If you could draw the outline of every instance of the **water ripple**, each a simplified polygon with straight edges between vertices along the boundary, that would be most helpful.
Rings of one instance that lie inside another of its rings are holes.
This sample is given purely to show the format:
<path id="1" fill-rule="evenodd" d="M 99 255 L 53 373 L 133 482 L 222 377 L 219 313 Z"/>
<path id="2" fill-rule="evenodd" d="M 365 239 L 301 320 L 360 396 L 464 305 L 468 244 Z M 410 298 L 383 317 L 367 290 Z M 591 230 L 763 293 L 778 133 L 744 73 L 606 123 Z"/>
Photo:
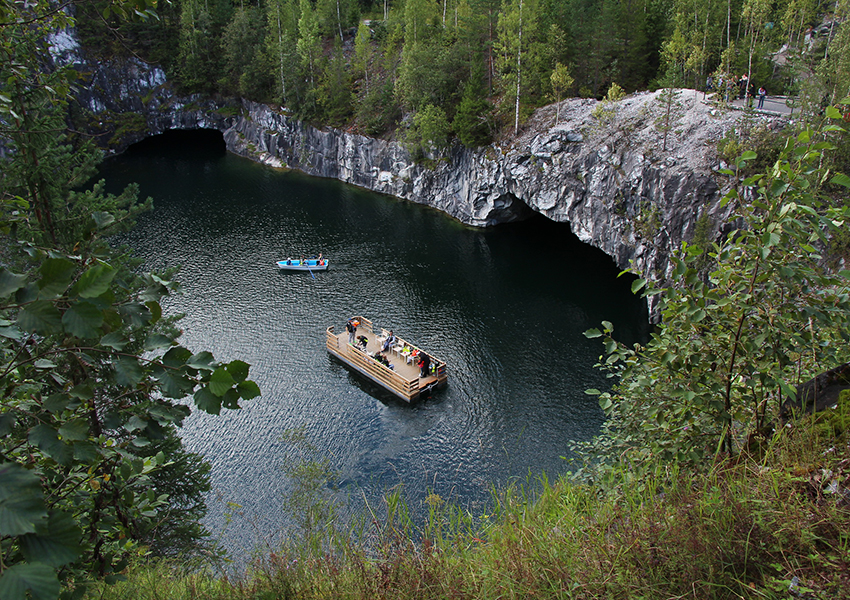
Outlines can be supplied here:
<path id="1" fill-rule="evenodd" d="M 482 231 L 469 229 L 429 209 L 330 182 L 272 170 L 230 155 L 196 156 L 184 147 L 130 154 L 110 163 L 103 174 L 113 192 L 129 181 L 141 181 L 142 196 L 154 196 L 155 207 L 126 238 L 151 269 L 179 266 L 184 292 L 164 303 L 169 314 L 183 312 L 184 343 L 191 349 L 209 349 L 221 360 L 240 358 L 251 364 L 251 375 L 263 392 L 240 410 L 215 417 L 194 412 L 181 432 L 186 445 L 213 462 L 209 525 L 234 551 L 272 540 L 289 521 L 282 500 L 290 485 L 285 469 L 298 459 L 298 449 L 281 440 L 285 431 L 304 426 L 319 458 L 327 456 L 340 472 L 344 491 L 372 502 L 385 488 L 402 483 L 415 508 L 430 490 L 474 507 L 487 500 L 490 487 L 545 470 L 552 477 L 564 471 L 570 440 L 587 439 L 598 430 L 602 413 L 583 389 L 605 385 L 592 367 L 601 349 L 581 333 L 606 318 L 628 337 L 640 336 L 643 314 L 610 260 L 570 237 L 568 226 L 539 221 Z M 389 397 L 327 355 L 324 346 L 325 328 L 361 313 L 448 362 L 450 377 L 448 388 L 412 408 Z M 322 251 L 333 263 L 328 271 L 316 274 L 279 272 L 274 261 Z M 234 511 L 241 515 L 227 524 Z"/>

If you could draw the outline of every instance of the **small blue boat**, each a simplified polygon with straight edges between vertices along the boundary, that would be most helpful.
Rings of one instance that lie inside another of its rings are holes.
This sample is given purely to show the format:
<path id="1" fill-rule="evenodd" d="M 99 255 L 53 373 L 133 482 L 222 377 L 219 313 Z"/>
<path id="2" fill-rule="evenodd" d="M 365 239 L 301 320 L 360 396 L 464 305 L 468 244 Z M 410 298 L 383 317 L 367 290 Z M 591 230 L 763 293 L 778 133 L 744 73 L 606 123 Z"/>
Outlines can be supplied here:
<path id="1" fill-rule="evenodd" d="M 281 270 L 302 271 L 323 271 L 328 269 L 329 263 L 328 259 L 322 258 L 315 258 L 300 260 L 289 258 L 285 260 L 277 261 L 277 265 Z"/>

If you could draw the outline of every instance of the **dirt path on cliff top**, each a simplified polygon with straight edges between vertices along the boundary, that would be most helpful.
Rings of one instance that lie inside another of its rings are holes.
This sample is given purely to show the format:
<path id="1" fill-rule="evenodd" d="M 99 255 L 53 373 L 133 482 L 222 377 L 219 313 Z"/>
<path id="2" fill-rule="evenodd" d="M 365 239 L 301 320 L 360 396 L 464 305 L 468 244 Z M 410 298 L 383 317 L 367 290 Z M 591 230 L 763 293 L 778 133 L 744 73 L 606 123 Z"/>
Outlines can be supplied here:
<path id="1" fill-rule="evenodd" d="M 636 145 L 652 160 L 671 160 L 697 171 L 708 172 L 718 167 L 719 161 L 717 150 L 718 142 L 730 133 L 744 140 L 752 129 L 763 127 L 779 132 L 788 121 L 788 116 L 770 112 L 741 111 L 740 107 L 719 105 L 703 99 L 703 93 L 681 88 L 677 94 L 671 115 L 665 150 L 662 127 L 667 108 L 660 97 L 661 91 L 632 94 L 608 107 L 610 117 L 601 119 L 593 114 L 596 107 L 605 103 L 592 99 L 568 99 L 561 102 L 558 124 L 555 124 L 556 104 L 539 108 L 521 128 L 518 136 L 509 136 L 497 141 L 497 145 L 509 145 L 519 148 L 528 146 L 539 135 L 561 131 L 581 134 L 585 143 L 601 147 L 607 145 L 613 150 L 627 143 L 633 150 Z"/>

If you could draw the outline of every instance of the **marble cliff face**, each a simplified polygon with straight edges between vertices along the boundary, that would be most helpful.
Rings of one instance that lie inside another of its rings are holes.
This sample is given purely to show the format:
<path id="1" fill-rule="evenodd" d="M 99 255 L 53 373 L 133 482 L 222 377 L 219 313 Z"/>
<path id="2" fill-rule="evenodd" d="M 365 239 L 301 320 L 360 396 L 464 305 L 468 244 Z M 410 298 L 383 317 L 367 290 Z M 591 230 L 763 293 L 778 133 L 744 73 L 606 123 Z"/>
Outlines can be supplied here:
<path id="1" fill-rule="evenodd" d="M 207 128 L 222 131 L 228 150 L 274 167 L 296 169 L 315 176 L 333 178 L 368 189 L 433 207 L 470 226 L 484 227 L 520 219 L 533 211 L 567 224 L 581 240 L 609 254 L 618 266 L 657 281 L 669 276 L 669 256 L 685 241 L 692 241 L 699 221 L 715 236 L 729 216 L 721 204 L 723 179 L 716 176 L 718 141 L 741 125 L 742 113 L 711 108 L 692 89 L 679 91 L 668 122 L 663 121 L 667 108 L 657 93 L 640 93 L 610 104 L 584 99 L 562 101 L 557 125 L 553 105 L 537 111 L 519 134 L 473 151 L 456 144 L 429 157 L 427 164 L 416 163 L 402 144 L 328 128 L 319 129 L 288 116 L 285 110 L 247 101 L 220 101 L 199 97 L 180 97 L 173 92 L 161 70 L 133 60 L 118 64 L 88 64 L 71 48 L 59 54 L 90 77 L 90 83 L 76 98 L 89 118 L 87 127 L 115 152 L 141 139 L 171 129 Z M 660 124 L 668 124 L 666 139 Z"/>

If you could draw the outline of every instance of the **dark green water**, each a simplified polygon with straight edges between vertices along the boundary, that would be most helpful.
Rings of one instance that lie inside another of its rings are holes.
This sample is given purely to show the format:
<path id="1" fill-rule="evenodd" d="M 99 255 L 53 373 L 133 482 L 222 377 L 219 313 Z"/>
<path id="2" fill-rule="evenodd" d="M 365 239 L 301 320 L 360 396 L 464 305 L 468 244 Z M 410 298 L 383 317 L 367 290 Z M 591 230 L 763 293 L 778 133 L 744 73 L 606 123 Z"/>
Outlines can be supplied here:
<path id="1" fill-rule="evenodd" d="M 221 360 L 240 358 L 251 364 L 251 377 L 262 387 L 262 396 L 223 416 L 192 415 L 181 433 L 189 449 L 203 453 L 213 463 L 209 526 L 234 551 L 276 539 L 288 522 L 282 501 L 290 483 L 283 469 L 298 453 L 280 438 L 285 430 L 303 426 L 310 440 L 341 474 L 342 494 L 379 504 L 380 491 L 402 483 L 413 511 L 420 511 L 424 496 L 431 491 L 481 514 L 492 489 L 545 471 L 551 479 L 569 469 L 570 441 L 588 439 L 598 431 L 603 414 L 585 389 L 605 386 L 605 379 L 592 367 L 601 351 L 600 342 L 584 338 L 582 332 L 610 319 L 625 340 L 636 340 L 646 328 L 645 312 L 610 259 L 578 241 L 566 226 L 540 218 L 487 230 L 470 229 L 433 210 L 329 181 L 271 169 L 225 153 L 219 137 L 196 134 L 157 137 L 106 164 L 102 172 L 112 192 L 135 180 L 156 205 L 127 239 L 151 270 L 180 265 L 184 293 L 165 304 L 168 312 L 183 312 L 184 343 L 193 350 L 209 349 Z M 361 314 L 439 356 L 449 364 L 449 387 L 413 407 L 386 397 L 325 353 L 325 327 L 342 327 L 347 316 Z M 279 272 L 275 260 L 320 252 L 333 261 L 330 271 L 315 274 Z M 238 503 L 240 515 L 227 524 L 227 514 L 236 510 L 226 503 Z"/>

